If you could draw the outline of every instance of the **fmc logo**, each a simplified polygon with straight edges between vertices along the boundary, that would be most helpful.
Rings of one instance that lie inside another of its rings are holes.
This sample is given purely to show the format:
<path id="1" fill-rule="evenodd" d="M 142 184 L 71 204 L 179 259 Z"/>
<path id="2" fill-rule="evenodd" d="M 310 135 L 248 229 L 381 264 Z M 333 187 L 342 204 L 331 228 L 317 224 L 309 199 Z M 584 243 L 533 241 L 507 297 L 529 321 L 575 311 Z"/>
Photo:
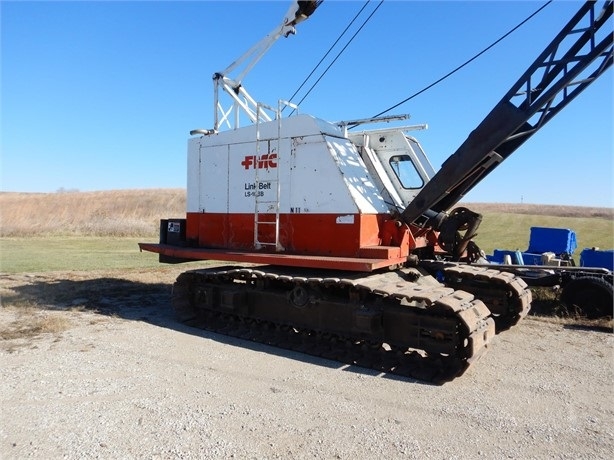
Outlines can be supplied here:
<path id="1" fill-rule="evenodd" d="M 269 154 L 264 154 L 260 156 L 252 155 L 247 155 L 241 163 L 241 164 L 246 170 L 251 169 L 277 168 L 277 153 L 271 153 Z"/>

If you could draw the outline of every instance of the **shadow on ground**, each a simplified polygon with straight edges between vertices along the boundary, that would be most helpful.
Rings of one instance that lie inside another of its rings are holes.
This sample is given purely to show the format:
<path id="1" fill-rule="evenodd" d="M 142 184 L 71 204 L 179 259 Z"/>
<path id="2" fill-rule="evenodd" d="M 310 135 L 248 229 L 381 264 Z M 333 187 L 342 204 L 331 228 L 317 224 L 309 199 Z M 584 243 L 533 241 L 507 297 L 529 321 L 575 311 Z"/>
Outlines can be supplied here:
<path id="1" fill-rule="evenodd" d="M 132 321 L 142 321 L 160 327 L 217 341 L 217 342 L 283 357 L 333 369 L 396 380 L 425 384 L 430 383 L 398 375 L 383 373 L 377 370 L 342 363 L 298 352 L 247 340 L 224 335 L 185 325 L 177 320 L 171 306 L 172 285 L 165 283 L 147 283 L 119 278 L 106 277 L 102 278 L 81 280 L 67 279 L 31 279 L 23 284 L 10 286 L 14 294 L 3 296 L 3 305 L 17 305 L 24 304 L 52 310 L 63 310 L 67 311 L 84 310 L 103 315 L 117 317 Z"/>
<path id="2" fill-rule="evenodd" d="M 607 316 L 588 319 L 581 311 L 571 310 L 557 298 L 547 299 L 542 299 L 538 297 L 532 301 L 530 315 L 535 317 L 550 318 L 554 318 L 560 320 L 564 327 L 569 329 L 586 330 L 591 330 L 599 332 L 613 333 L 613 327 L 612 316 Z"/>
<path id="3" fill-rule="evenodd" d="M 431 383 L 400 375 L 348 364 L 240 338 L 228 336 L 189 326 L 178 321 L 171 307 L 172 284 L 168 283 L 149 283 L 121 278 L 107 277 L 92 279 L 46 278 L 26 275 L 22 278 L 11 280 L 8 294 L 4 294 L 2 299 L 3 305 L 23 305 L 53 310 L 85 310 L 101 315 L 117 317 L 132 321 L 140 321 L 179 332 L 209 339 L 225 344 L 291 359 L 319 366 L 367 375 L 429 385 Z M 612 333 L 611 320 L 597 323 L 561 319 L 562 327 Z M 552 303 L 537 301 L 534 313 L 540 316 L 547 316 L 548 308 Z"/>

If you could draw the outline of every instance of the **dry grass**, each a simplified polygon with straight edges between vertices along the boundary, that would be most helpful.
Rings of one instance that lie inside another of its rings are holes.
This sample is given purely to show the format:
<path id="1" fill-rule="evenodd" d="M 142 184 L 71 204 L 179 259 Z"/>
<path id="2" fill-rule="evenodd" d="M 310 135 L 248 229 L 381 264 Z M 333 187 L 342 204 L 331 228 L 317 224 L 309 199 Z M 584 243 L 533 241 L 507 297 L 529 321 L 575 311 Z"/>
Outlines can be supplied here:
<path id="1" fill-rule="evenodd" d="M 614 332 L 614 319 L 610 316 L 592 319 L 587 318 L 583 312 L 578 310 L 573 310 L 568 307 L 559 300 L 559 293 L 557 288 L 547 287 L 531 287 L 533 299 L 530 314 L 539 320 L 557 324 L 565 324 L 580 328 L 585 328 L 610 332 Z"/>
<path id="2" fill-rule="evenodd" d="M 58 334 L 70 328 L 71 322 L 67 317 L 59 312 L 49 310 L 47 305 L 32 297 L 19 295 L 7 284 L 6 279 L 2 279 L 0 285 L 0 306 L 3 314 L 0 323 L 0 341 L 10 341 L 18 339 L 29 339 L 45 333 Z M 12 343 L 8 345 L 9 352 L 15 347 L 19 348 L 19 344 Z"/>
<path id="3" fill-rule="evenodd" d="M 5 275 L 0 275 L 0 350 L 11 352 L 30 346 L 33 340 L 45 334 L 53 334 L 59 341 L 61 333 L 86 320 L 90 324 L 106 322 L 108 318 L 118 317 L 133 320 L 144 320 L 148 314 L 167 309 L 170 301 L 170 286 L 179 273 L 186 268 L 169 267 L 146 270 L 132 270 L 128 272 L 104 271 L 65 271 L 61 272 Z M 81 315 L 85 312 L 97 315 Z"/>
<path id="4" fill-rule="evenodd" d="M 92 192 L 24 193 L 0 192 L 0 237 L 31 236 L 114 236 L 118 237 L 133 236 L 158 236 L 160 218 L 185 216 L 186 196 L 184 189 L 150 189 L 148 190 L 123 190 Z M 614 209 L 605 208 L 520 204 L 463 203 L 462 205 L 486 215 L 496 213 L 599 219 L 614 220 Z"/>
<path id="5" fill-rule="evenodd" d="M 46 311 L 34 305 L 27 307 L 16 305 L 10 307 L 13 319 L 3 323 L 0 327 L 0 340 L 28 339 L 45 333 L 58 334 L 70 328 L 71 322 L 67 317 L 60 312 Z"/>
<path id="6" fill-rule="evenodd" d="M 614 208 L 589 207 L 556 205 L 518 204 L 494 203 L 462 203 L 463 206 L 481 214 L 502 213 L 513 214 L 536 215 L 558 217 L 587 218 L 600 218 L 610 220 L 614 220 Z"/>
<path id="7" fill-rule="evenodd" d="M 157 235 L 159 230 L 159 219 L 166 217 L 181 217 L 185 215 L 185 191 L 181 189 L 155 189 L 151 190 L 127 190 L 92 192 L 27 193 L 0 192 L 0 236 L 48 236 L 52 235 L 109 236 L 124 237 Z"/>

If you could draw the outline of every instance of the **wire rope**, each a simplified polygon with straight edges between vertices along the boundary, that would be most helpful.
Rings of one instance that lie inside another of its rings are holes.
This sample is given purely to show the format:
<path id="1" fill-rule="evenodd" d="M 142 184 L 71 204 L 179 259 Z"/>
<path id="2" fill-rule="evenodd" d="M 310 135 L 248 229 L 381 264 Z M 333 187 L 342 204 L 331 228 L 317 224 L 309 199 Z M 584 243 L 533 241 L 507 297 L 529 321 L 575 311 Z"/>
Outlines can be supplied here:
<path id="1" fill-rule="evenodd" d="M 324 76 L 330 69 L 340 56 L 347 48 L 358 34 L 364 27 L 378 9 L 383 4 L 384 0 L 381 0 L 371 13 L 365 20 L 359 28 L 350 39 L 324 71 L 322 73 L 320 76 L 313 84 L 307 92 L 297 104 L 300 105 L 311 92 Z M 290 115 L 295 111 L 293 110 Z"/>
<path id="2" fill-rule="evenodd" d="M 552 2 L 552 0 L 549 0 L 529 16 L 481 51 L 442 77 L 422 89 L 396 104 L 372 117 L 375 118 L 383 115 L 405 103 L 423 93 L 446 79 L 478 58 L 514 32 L 531 19 Z"/>
<path id="3" fill-rule="evenodd" d="M 369 3 L 371 0 L 367 0 L 362 7 L 356 14 L 354 17 L 339 36 L 320 60 L 313 69 L 296 90 L 289 99 L 291 102 L 294 98 L 307 82 L 330 53 L 337 44 L 346 33 L 352 25 L 360 15 Z"/>

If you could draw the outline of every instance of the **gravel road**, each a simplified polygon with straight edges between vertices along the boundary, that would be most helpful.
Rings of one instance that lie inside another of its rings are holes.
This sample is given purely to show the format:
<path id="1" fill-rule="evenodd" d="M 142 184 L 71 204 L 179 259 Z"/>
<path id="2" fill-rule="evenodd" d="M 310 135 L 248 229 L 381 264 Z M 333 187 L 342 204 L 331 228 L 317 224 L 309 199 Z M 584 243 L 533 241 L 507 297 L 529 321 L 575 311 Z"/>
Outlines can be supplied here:
<path id="1" fill-rule="evenodd" d="M 169 286 L 178 270 L 142 271 L 128 273 L 101 272 L 0 276 L 3 300 L 0 321 L 4 333 L 0 342 L 0 458 L 72 459 L 273 458 L 393 459 L 398 458 L 466 459 L 533 458 L 606 459 L 614 452 L 613 333 L 577 328 L 559 321 L 529 317 L 518 326 L 496 337 L 490 351 L 463 376 L 442 386 L 430 385 L 206 332 L 178 324 L 167 306 Z M 37 321 L 57 325 L 54 331 L 9 334 Z"/>

